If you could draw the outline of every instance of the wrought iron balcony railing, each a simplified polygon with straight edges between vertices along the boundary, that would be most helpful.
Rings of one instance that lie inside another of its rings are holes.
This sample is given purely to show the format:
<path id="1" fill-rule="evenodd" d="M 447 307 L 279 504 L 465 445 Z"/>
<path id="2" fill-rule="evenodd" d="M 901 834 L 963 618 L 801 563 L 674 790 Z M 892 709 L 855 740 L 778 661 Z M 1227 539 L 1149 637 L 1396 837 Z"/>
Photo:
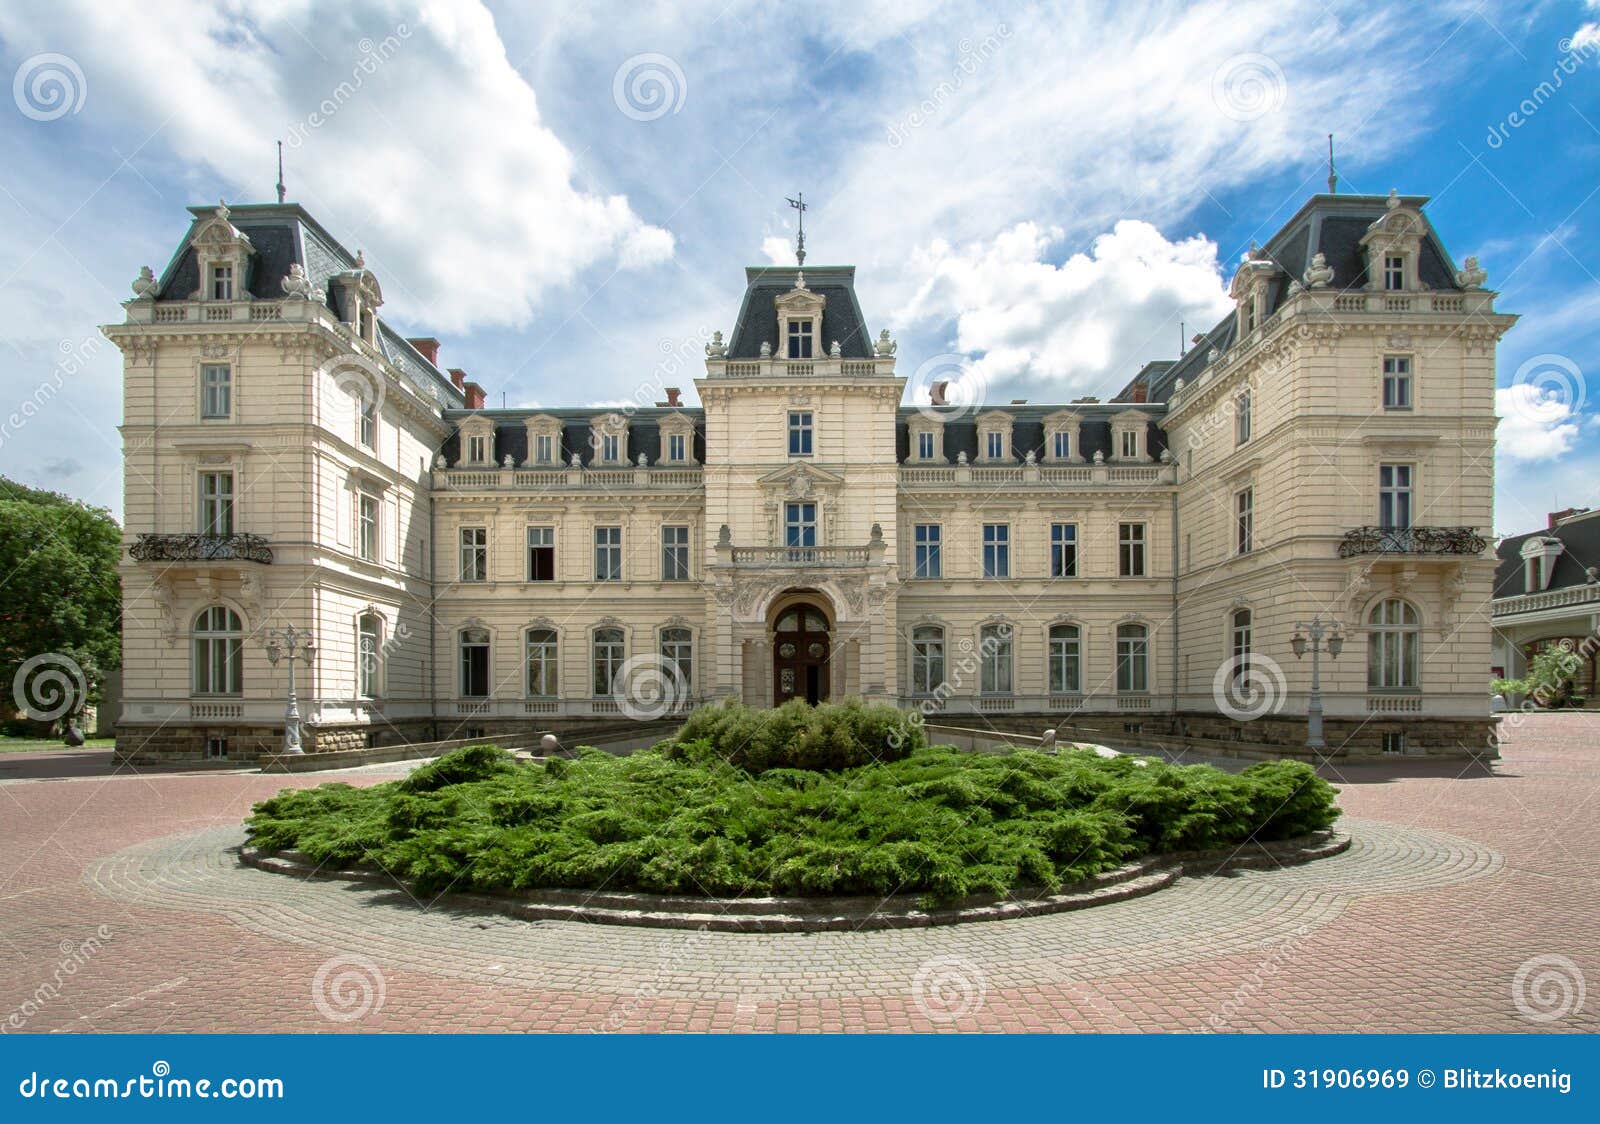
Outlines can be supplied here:
<path id="1" fill-rule="evenodd" d="M 135 559 L 142 562 L 250 562 L 270 565 L 273 555 L 268 541 L 264 536 L 249 534 L 213 535 L 189 533 L 185 534 L 142 534 L 128 552 Z"/>
<path id="2" fill-rule="evenodd" d="M 1365 526 L 1347 531 L 1338 548 L 1339 557 L 1344 558 L 1373 554 L 1476 555 L 1487 549 L 1487 541 L 1471 527 L 1436 527 L 1418 526 L 1399 528 Z"/>

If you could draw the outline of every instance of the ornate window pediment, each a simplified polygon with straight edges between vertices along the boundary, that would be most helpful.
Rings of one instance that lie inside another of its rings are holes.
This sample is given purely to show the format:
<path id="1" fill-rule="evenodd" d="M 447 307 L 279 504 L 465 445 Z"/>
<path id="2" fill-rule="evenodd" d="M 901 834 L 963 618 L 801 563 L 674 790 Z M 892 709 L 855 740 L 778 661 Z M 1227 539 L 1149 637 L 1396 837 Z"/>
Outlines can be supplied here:
<path id="1" fill-rule="evenodd" d="M 820 339 L 823 314 L 826 302 L 824 297 L 806 288 L 803 271 L 797 277 L 796 288 L 775 298 L 778 326 L 777 354 L 781 357 L 800 359 L 821 358 L 825 353 L 826 344 Z"/>
<path id="2" fill-rule="evenodd" d="M 943 435 L 944 423 L 940 417 L 917 413 L 909 419 L 907 425 L 909 441 L 908 462 L 943 462 L 947 459 L 943 451 Z M 922 440 L 925 434 L 930 440 Z"/>
<path id="3" fill-rule="evenodd" d="M 494 423 L 487 416 L 474 415 L 462 420 L 459 425 L 460 449 L 458 455 L 458 464 L 477 466 L 494 465 L 495 441 Z"/>
<path id="4" fill-rule="evenodd" d="M 694 451 L 694 423 L 691 417 L 682 413 L 673 413 L 662 418 L 659 424 L 659 448 L 657 452 L 657 464 L 693 466 L 696 462 Z"/>
<path id="5" fill-rule="evenodd" d="M 527 435 L 527 452 L 524 464 L 557 467 L 561 465 L 561 442 L 563 427 L 561 420 L 546 414 L 536 414 L 525 419 L 524 424 Z"/>
<path id="6" fill-rule="evenodd" d="M 1012 434 L 1013 418 L 1008 412 L 997 410 L 990 410 L 979 414 L 977 419 L 978 441 L 978 458 L 980 462 L 1012 461 Z"/>
<path id="7" fill-rule="evenodd" d="M 1368 289 L 1382 291 L 1414 291 L 1422 288 L 1418 268 L 1423 240 L 1428 234 L 1429 227 L 1426 219 L 1416 207 L 1402 201 L 1392 190 L 1387 201 L 1387 212 L 1369 226 L 1359 243 L 1366 256 Z"/>
<path id="8" fill-rule="evenodd" d="M 189 242 L 195 254 L 198 273 L 198 287 L 189 299 L 204 301 L 219 300 L 250 300 L 246 285 L 246 275 L 250 256 L 256 251 L 248 236 L 229 222 L 230 211 L 225 203 L 220 203 L 211 216 L 199 222 Z"/>
<path id="9" fill-rule="evenodd" d="M 1230 296 L 1236 303 L 1237 326 L 1235 334 L 1242 340 L 1265 320 L 1268 309 L 1268 295 L 1270 280 L 1281 271 L 1267 256 L 1265 251 L 1253 244 L 1230 283 Z"/>
<path id="10" fill-rule="evenodd" d="M 1080 438 L 1082 418 L 1078 412 L 1068 409 L 1053 411 L 1043 419 L 1045 438 L 1044 458 L 1046 462 L 1063 463 L 1082 460 Z"/>
<path id="11" fill-rule="evenodd" d="M 358 251 L 353 267 L 336 275 L 332 280 L 340 293 L 341 319 L 368 343 L 376 343 L 377 310 L 383 303 L 381 289 L 375 276 L 365 265 L 364 252 Z"/>
<path id="12" fill-rule="evenodd" d="M 629 425 L 628 419 L 621 413 L 611 412 L 590 419 L 590 429 L 591 463 L 612 466 L 620 466 L 628 463 L 628 451 L 627 444 Z"/>
<path id="13" fill-rule="evenodd" d="M 769 499 L 789 498 L 806 499 L 819 493 L 834 494 L 844 483 L 844 478 L 840 475 L 806 462 L 797 462 L 767 473 L 755 481 Z"/>
<path id="14" fill-rule="evenodd" d="M 1151 415 L 1144 411 L 1135 409 L 1121 412 L 1112 419 L 1112 459 L 1119 461 L 1144 460 L 1148 458 L 1147 436 Z"/>

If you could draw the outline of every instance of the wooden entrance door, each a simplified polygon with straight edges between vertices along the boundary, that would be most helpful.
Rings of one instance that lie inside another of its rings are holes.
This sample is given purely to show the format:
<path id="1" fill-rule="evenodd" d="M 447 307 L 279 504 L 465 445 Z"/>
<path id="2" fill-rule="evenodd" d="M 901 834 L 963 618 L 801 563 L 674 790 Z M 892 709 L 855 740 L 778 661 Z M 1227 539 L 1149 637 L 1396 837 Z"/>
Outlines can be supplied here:
<path id="1" fill-rule="evenodd" d="M 829 697 L 829 667 L 830 641 L 826 617 L 814 606 L 802 604 L 785 609 L 776 622 L 773 646 L 774 660 L 774 702 L 780 704 L 792 698 L 801 698 L 814 705 Z"/>

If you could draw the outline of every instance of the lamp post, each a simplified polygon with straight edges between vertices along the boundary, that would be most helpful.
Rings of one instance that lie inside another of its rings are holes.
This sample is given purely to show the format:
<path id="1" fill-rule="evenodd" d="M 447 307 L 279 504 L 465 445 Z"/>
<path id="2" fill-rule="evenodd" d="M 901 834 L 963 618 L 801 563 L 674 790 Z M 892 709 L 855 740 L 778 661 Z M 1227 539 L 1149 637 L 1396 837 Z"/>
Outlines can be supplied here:
<path id="1" fill-rule="evenodd" d="M 1323 711 L 1320 680 L 1320 655 L 1325 646 L 1331 658 L 1336 659 L 1343 647 L 1344 639 L 1336 621 L 1324 622 L 1318 613 L 1310 622 L 1297 622 L 1291 642 L 1292 649 L 1297 659 L 1302 658 L 1309 647 L 1312 654 L 1312 682 L 1307 711 L 1308 723 L 1306 747 L 1319 750 L 1325 748 L 1323 733 Z"/>
<path id="2" fill-rule="evenodd" d="M 298 631 L 292 625 L 283 630 L 269 629 L 266 650 L 269 661 L 275 667 L 281 658 L 288 658 L 288 696 L 285 720 L 283 752 L 287 754 L 302 754 L 299 711 L 298 713 L 295 685 L 295 661 L 297 654 L 302 656 L 309 670 L 313 662 L 316 649 L 312 634 Z"/>

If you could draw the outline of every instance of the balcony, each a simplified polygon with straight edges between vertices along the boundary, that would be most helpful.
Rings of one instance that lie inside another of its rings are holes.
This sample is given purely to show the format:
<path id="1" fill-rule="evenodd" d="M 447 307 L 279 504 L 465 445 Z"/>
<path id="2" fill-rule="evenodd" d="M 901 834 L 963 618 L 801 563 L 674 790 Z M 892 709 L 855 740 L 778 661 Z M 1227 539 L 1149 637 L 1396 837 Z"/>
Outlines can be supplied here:
<path id="1" fill-rule="evenodd" d="M 575 466 L 525 467 L 495 466 L 436 468 L 433 472 L 434 490 L 454 492 L 509 491 L 527 492 L 618 491 L 694 491 L 703 487 L 703 470 L 698 466 L 677 466 L 668 463 L 660 465 L 645 465 L 598 468 Z"/>
<path id="2" fill-rule="evenodd" d="M 248 562 L 271 564 L 273 557 L 271 547 L 264 536 L 250 534 L 212 535 L 191 533 L 187 534 L 141 534 L 129 550 L 131 557 L 140 562 L 218 562 L 227 563 Z"/>
<path id="3" fill-rule="evenodd" d="M 864 566 L 871 561 L 871 548 L 867 546 L 783 547 L 731 547 L 731 563 L 740 567 L 802 566 Z"/>
<path id="4" fill-rule="evenodd" d="M 1416 526 L 1405 528 L 1389 528 L 1374 526 L 1364 526 L 1347 531 L 1338 547 L 1339 558 L 1348 558 L 1367 555 L 1430 555 L 1473 556 L 1481 554 L 1487 547 L 1487 541 L 1471 527 L 1436 527 Z"/>
<path id="5" fill-rule="evenodd" d="M 722 356 L 708 358 L 706 364 L 708 377 L 734 379 L 786 379 L 809 380 L 824 378 L 853 378 L 894 375 L 895 357 L 890 355 L 871 358 L 847 358 L 828 356 L 806 359 L 791 359 L 775 356 L 756 359 L 735 360 Z"/>

